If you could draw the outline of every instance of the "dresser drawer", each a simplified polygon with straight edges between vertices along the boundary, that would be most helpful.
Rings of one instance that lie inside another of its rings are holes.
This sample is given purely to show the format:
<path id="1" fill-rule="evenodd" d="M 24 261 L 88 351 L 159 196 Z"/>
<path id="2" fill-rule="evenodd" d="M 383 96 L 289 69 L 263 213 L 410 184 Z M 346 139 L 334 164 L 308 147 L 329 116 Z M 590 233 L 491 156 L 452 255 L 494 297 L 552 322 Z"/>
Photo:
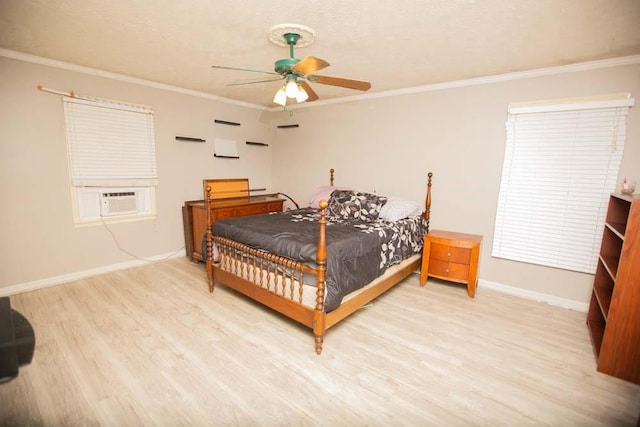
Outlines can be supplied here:
<path id="1" fill-rule="evenodd" d="M 242 216 L 260 214 L 268 212 L 268 205 L 262 204 L 263 205 L 247 206 L 242 206 L 234 208 L 234 216 Z"/>
<path id="2" fill-rule="evenodd" d="M 234 216 L 234 208 L 218 208 L 220 209 L 213 210 L 212 213 L 214 218 L 212 219 L 217 220 L 228 218 L 230 218 Z"/>
<path id="3" fill-rule="evenodd" d="M 281 212 L 283 208 L 283 203 L 282 201 L 278 201 L 280 202 L 269 203 L 268 207 L 268 211 L 271 212 Z"/>
<path id="4" fill-rule="evenodd" d="M 462 264 L 469 264 L 471 259 L 471 248 L 464 248 L 449 246 L 435 243 L 431 243 L 431 252 L 430 256 L 432 260 L 438 260 Z"/>
<path id="5" fill-rule="evenodd" d="M 469 264 L 464 264 L 456 263 L 434 259 L 432 258 L 429 264 L 429 275 L 440 278 L 457 281 L 467 282 L 469 275 Z"/>

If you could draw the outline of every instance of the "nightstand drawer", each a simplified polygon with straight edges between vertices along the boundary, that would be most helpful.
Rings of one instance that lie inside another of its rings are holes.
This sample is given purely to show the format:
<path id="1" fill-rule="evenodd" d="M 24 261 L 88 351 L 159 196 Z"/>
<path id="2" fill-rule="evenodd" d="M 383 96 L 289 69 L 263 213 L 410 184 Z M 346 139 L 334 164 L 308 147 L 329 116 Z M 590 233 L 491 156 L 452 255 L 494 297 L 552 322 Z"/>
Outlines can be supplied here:
<path id="1" fill-rule="evenodd" d="M 469 264 L 464 264 L 456 263 L 434 259 L 432 258 L 429 264 L 429 275 L 445 279 L 467 282 L 469 277 Z"/>
<path id="2" fill-rule="evenodd" d="M 433 243 L 431 245 L 431 259 L 444 261 L 462 264 L 469 264 L 471 259 L 471 248 L 463 248 L 444 245 Z"/>

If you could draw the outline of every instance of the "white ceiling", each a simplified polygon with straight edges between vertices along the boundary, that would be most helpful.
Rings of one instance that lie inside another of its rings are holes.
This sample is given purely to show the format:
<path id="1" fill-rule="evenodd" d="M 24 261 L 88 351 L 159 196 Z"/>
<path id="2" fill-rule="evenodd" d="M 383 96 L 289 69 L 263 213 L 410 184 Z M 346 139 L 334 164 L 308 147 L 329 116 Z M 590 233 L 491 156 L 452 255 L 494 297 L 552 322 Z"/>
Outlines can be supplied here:
<path id="1" fill-rule="evenodd" d="M 266 31 L 275 24 L 296 23 L 314 28 L 316 40 L 312 45 L 295 50 L 297 59 L 312 55 L 326 60 L 332 65 L 316 74 L 371 81 L 371 92 L 387 91 L 478 77 L 640 54 L 640 0 L 306 0 L 290 1 L 270 0 L 0 0 L 0 48 L 166 84 L 268 107 L 281 82 L 273 82 L 231 87 L 225 84 L 235 80 L 262 77 L 257 73 L 212 69 L 213 64 L 272 71 L 274 60 L 288 57 L 288 49 L 269 42 Z M 322 100 L 357 95 L 359 91 L 317 84 L 311 84 Z"/>

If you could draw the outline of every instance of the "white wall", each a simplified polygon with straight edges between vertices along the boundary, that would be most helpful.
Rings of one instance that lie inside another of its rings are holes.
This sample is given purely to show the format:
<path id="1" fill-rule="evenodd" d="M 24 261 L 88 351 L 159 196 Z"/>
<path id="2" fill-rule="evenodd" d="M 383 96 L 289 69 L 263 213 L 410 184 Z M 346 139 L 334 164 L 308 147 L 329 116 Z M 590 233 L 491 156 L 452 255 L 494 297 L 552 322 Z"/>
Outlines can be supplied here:
<path id="1" fill-rule="evenodd" d="M 505 122 L 509 103 L 624 92 L 640 97 L 640 64 L 558 74 L 346 103 L 299 109 L 290 117 L 285 113 L 276 113 L 273 118 L 274 124 L 297 123 L 301 127 L 294 129 L 272 130 L 274 141 L 274 185 L 307 203 L 316 187 L 328 181 L 328 168 L 336 168 L 336 184 L 390 195 L 395 194 L 423 200 L 427 171 L 434 172 L 432 216 L 431 228 L 479 234 L 484 237 L 481 255 L 480 279 L 486 282 L 500 284 L 582 303 L 588 302 L 592 284 L 592 275 L 504 260 L 491 257 L 493 230 L 505 144 Z M 628 176 L 640 181 L 640 104 L 630 110 L 628 121 L 628 134 L 620 177 Z"/>
<path id="2" fill-rule="evenodd" d="M 73 225 L 67 161 L 63 110 L 60 96 L 37 91 L 37 84 L 67 92 L 72 90 L 81 95 L 114 99 L 151 106 L 155 112 L 155 128 L 159 181 L 157 189 L 157 218 L 152 221 L 141 221 L 109 225 L 121 246 L 138 257 L 145 258 L 170 254 L 184 247 L 181 207 L 185 200 L 202 199 L 202 178 L 249 177 L 252 187 L 271 187 L 271 148 L 245 146 L 245 140 L 269 142 L 268 113 L 261 109 L 239 106 L 219 101 L 13 59 L 0 57 L 0 192 L 3 201 L 0 210 L 0 238 L 1 246 L 0 293 L 35 282 L 136 260 L 119 249 L 109 233 L 103 226 L 77 227 Z M 215 137 L 237 140 L 240 160 L 217 159 L 213 157 L 213 142 Z M 207 143 L 176 142 L 175 135 L 205 138 Z M 239 127 L 213 124 L 216 118 L 242 123 Z"/>

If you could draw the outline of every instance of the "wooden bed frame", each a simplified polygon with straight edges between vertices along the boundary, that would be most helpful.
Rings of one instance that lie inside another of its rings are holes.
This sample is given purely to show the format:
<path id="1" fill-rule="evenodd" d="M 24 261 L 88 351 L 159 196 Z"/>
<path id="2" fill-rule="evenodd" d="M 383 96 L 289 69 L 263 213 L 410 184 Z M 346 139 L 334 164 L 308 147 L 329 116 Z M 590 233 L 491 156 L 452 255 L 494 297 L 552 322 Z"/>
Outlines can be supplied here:
<path id="1" fill-rule="evenodd" d="M 213 221 L 211 209 L 207 209 L 206 253 L 206 267 L 209 291 L 213 293 L 215 280 L 312 329 L 315 340 L 315 351 L 320 356 L 326 330 L 362 307 L 407 277 L 420 266 L 420 257 L 415 256 L 395 266 L 390 267 L 384 275 L 362 288 L 346 296 L 339 307 L 329 312 L 324 312 L 325 283 L 327 251 L 325 232 L 327 200 L 320 203 L 319 233 L 315 268 L 294 260 L 251 248 L 235 241 L 213 235 L 212 230 Z M 302 303 L 304 296 L 304 277 L 315 276 L 315 307 L 310 307 Z M 423 215 L 428 229 L 430 216 L 431 200 L 432 173 L 427 173 L 427 190 Z M 207 187 L 206 194 L 206 202 L 211 203 L 211 188 Z M 334 169 L 330 169 L 330 186 L 334 181 Z M 214 242 L 217 250 L 218 259 L 213 262 Z"/>

